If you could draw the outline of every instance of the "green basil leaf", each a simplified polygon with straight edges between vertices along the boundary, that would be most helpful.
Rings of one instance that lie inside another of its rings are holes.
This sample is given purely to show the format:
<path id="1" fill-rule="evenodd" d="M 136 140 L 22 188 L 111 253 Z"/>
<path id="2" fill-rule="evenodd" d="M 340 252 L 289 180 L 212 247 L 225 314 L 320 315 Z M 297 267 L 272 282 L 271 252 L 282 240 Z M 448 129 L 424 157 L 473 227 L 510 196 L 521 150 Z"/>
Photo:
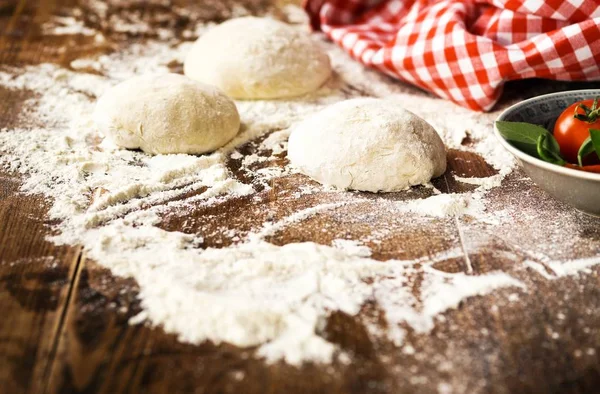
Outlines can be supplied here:
<path id="1" fill-rule="evenodd" d="M 510 141 L 511 145 L 513 146 L 519 150 L 527 154 L 536 158 L 540 158 L 537 151 L 537 141 L 536 144 L 524 143 Z"/>
<path id="2" fill-rule="evenodd" d="M 533 145 L 537 145 L 537 141 L 540 135 L 549 133 L 546 129 L 540 126 L 528 123 L 520 122 L 496 121 L 496 126 L 503 137 L 510 141 L 519 142 Z"/>
<path id="3" fill-rule="evenodd" d="M 547 142 L 549 147 L 555 156 L 558 156 L 562 161 L 562 158 L 560 152 L 560 146 L 555 138 L 553 134 L 548 132 L 546 135 L 547 137 Z"/>
<path id="4" fill-rule="evenodd" d="M 537 152 L 540 158 L 547 162 L 563 166 L 566 163 L 560 155 L 560 149 L 558 144 L 552 134 L 547 133 L 545 134 L 540 134 L 536 143 Z"/>
<path id="5" fill-rule="evenodd" d="M 596 129 L 589 129 L 590 135 L 595 151 L 599 158 L 600 158 L 600 130 Z"/>
<path id="6" fill-rule="evenodd" d="M 496 126 L 501 135 L 514 146 L 518 149 L 534 157 L 543 159 L 539 154 L 537 147 L 540 135 L 551 135 L 545 128 L 533 124 L 522 122 L 496 121 Z"/>
<path id="7" fill-rule="evenodd" d="M 588 155 L 594 152 L 594 146 L 590 135 L 584 142 L 583 142 L 578 152 L 578 153 L 577 157 L 579 166 L 583 166 L 583 159 Z"/>

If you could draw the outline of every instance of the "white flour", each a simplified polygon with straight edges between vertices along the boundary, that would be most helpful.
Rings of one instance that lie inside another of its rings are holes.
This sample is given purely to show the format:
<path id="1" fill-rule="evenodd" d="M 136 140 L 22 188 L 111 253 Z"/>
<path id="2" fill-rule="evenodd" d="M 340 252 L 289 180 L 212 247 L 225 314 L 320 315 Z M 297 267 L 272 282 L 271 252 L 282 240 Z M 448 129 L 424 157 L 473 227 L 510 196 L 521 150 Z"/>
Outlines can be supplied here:
<path id="1" fill-rule="evenodd" d="M 438 194 L 428 198 L 394 203 L 400 211 L 441 217 L 466 215 L 484 217 L 487 190 L 499 185 L 515 163 L 492 138 L 488 117 L 424 95 L 415 94 L 415 90 L 386 82 L 386 78 L 350 60 L 339 49 L 327 45 L 337 75 L 314 95 L 290 100 L 237 102 L 244 130 L 225 147 L 212 154 L 200 156 L 177 155 L 151 156 L 135 151 L 120 150 L 101 140 L 89 118 L 97 96 L 120 80 L 147 72 L 168 72 L 167 63 L 181 59 L 190 46 L 152 42 L 146 45 L 134 44 L 121 53 L 73 62 L 74 68 L 89 67 L 103 72 L 105 76 L 74 72 L 48 64 L 0 71 L 0 85 L 13 89 L 30 89 L 39 96 L 26 103 L 23 119 L 34 120 L 38 127 L 1 130 L 0 138 L 1 159 L 8 169 L 23 174 L 23 192 L 45 194 L 52 202 L 49 217 L 61 220 L 60 234 L 50 239 L 57 244 L 83 244 L 89 257 L 118 275 L 133 277 L 139 283 L 143 312 L 131 320 L 132 324 L 147 321 L 179 336 L 182 341 L 197 343 L 207 340 L 243 346 L 258 346 L 257 354 L 270 361 L 283 360 L 296 365 L 306 361 L 330 362 L 339 349 L 320 335 L 327 317 L 334 310 L 356 315 L 366 301 L 375 301 L 383 311 L 389 327 L 384 333 L 366 320 L 371 335 L 384 335 L 400 346 L 404 338 L 403 323 L 420 333 L 433 329 L 435 317 L 470 296 L 483 295 L 504 287 L 526 288 L 522 282 L 500 271 L 479 276 L 446 273 L 432 268 L 436 262 L 465 256 L 459 248 L 411 261 L 392 260 L 383 262 L 370 258 L 371 250 L 356 240 L 335 239 L 330 246 L 307 242 L 277 246 L 264 240 L 292 223 L 296 224 L 322 213 L 365 201 L 349 193 L 339 195 L 343 202 L 324 203 L 293 213 L 278 221 L 265 223 L 229 247 L 202 249 L 198 247 L 206 234 L 189 234 L 157 228 L 161 213 L 193 207 L 192 203 L 210 204 L 255 193 L 258 185 L 269 189 L 271 180 L 289 174 L 289 169 L 270 164 L 276 155 L 285 155 L 289 126 L 329 104 L 363 93 L 389 97 L 434 124 L 449 147 L 464 149 L 461 143 L 468 133 L 475 142 L 472 148 L 497 170 L 499 175 L 483 179 L 455 178 L 478 187 L 466 194 Z M 235 178 L 225 165 L 228 159 L 241 160 L 243 171 L 257 176 L 258 182 L 250 184 Z M 271 132 L 258 148 L 272 156 L 240 154 L 238 146 Z M 407 286 L 409 276 L 418 272 L 425 276 L 417 299 Z M 324 190 L 320 187 L 301 186 L 296 197 Z M 62 19 L 58 34 L 69 28 Z M 194 192 L 192 197 L 180 198 Z"/>
<path id="2" fill-rule="evenodd" d="M 485 207 L 481 199 L 481 192 L 474 193 L 454 194 L 438 194 L 427 198 L 412 200 L 401 205 L 400 210 L 437 217 L 456 216 L 461 216 L 466 214 L 477 217 L 482 215 L 485 210 Z"/>

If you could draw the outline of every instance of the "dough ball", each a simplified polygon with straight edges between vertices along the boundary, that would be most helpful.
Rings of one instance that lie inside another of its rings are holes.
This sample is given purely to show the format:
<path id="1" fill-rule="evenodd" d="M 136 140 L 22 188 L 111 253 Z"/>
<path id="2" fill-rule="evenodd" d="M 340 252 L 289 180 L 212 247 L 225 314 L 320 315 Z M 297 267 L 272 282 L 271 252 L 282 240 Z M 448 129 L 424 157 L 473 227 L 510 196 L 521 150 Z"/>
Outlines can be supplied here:
<path id="1" fill-rule="evenodd" d="M 318 45 L 312 41 L 308 33 L 302 32 L 284 23 L 271 19 L 252 17 L 245 17 L 226 21 L 200 37 L 193 45 L 184 63 L 184 74 L 198 81 L 216 86 L 232 97 L 242 99 L 268 99 L 288 97 L 300 95 L 316 90 L 328 79 L 331 73 L 331 67 L 328 55 L 322 51 Z"/>
<path id="2" fill-rule="evenodd" d="M 240 126 L 240 119 L 235 103 L 215 87 L 209 86 L 177 74 L 136 76 L 109 89 L 98 101 L 94 113 L 94 119 L 103 133 L 119 146 L 131 149 L 139 148 L 145 152 L 155 154 L 172 154 L 177 153 L 200 154 L 220 148 L 236 135 Z"/>
<path id="3" fill-rule="evenodd" d="M 377 192 L 390 192 L 402 190 L 412 185 L 427 183 L 431 178 L 442 175 L 446 169 L 446 156 L 444 144 L 431 125 L 412 113 L 404 109 L 394 102 L 380 99 L 360 98 L 334 104 L 300 123 L 293 130 L 289 138 L 288 156 L 292 164 L 304 174 L 323 184 L 332 185 L 338 188 Z"/>

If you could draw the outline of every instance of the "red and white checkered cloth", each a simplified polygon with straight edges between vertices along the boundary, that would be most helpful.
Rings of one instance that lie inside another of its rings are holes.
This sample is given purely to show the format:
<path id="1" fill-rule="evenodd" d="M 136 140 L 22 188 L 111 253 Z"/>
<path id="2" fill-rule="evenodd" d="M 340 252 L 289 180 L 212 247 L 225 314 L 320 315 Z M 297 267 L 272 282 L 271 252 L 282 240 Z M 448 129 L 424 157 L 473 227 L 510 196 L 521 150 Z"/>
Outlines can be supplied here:
<path id="1" fill-rule="evenodd" d="M 600 80 L 600 0 L 305 0 L 305 7 L 309 14 L 313 28 L 320 29 L 356 59 L 369 66 L 474 110 L 489 110 L 500 97 L 504 81 L 537 77 L 559 80 Z"/>

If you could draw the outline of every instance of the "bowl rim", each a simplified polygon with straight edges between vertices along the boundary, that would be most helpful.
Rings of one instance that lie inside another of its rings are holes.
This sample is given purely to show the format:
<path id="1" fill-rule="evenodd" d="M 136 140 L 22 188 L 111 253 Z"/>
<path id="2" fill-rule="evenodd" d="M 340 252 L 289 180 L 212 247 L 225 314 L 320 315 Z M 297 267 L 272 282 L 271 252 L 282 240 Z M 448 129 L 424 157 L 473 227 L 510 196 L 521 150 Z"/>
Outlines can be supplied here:
<path id="1" fill-rule="evenodd" d="M 600 174 L 598 174 L 572 169 L 543 161 L 524 152 L 511 145 L 500 133 L 496 125 L 496 121 L 501 120 L 509 112 L 522 105 L 544 98 L 563 95 L 567 93 L 578 94 L 584 94 L 594 92 L 599 93 L 600 89 L 582 89 L 576 90 L 556 92 L 537 96 L 524 100 L 518 102 L 510 106 L 502 111 L 495 120 L 493 126 L 495 135 L 503 147 L 518 158 L 530 164 L 555 173 L 582 179 L 600 182 Z"/>

